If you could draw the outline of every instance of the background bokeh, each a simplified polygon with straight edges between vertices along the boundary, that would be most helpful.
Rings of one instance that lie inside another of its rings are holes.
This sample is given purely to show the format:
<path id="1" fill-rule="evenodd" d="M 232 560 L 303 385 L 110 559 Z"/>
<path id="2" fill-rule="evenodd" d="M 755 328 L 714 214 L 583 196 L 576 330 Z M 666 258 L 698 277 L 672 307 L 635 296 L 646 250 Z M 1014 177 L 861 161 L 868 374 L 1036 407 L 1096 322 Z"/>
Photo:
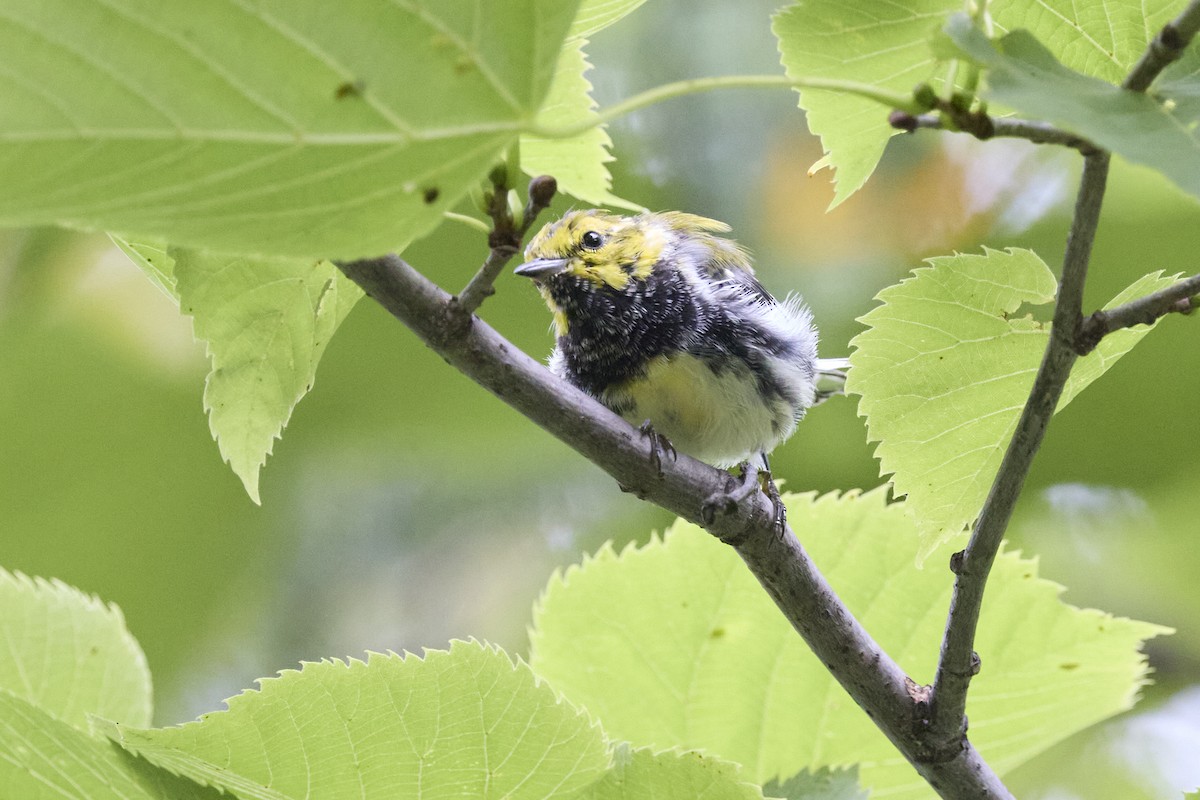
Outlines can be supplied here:
<path id="1" fill-rule="evenodd" d="M 183 721 L 298 660 L 445 645 L 451 638 L 475 636 L 524 653 L 529 608 L 552 570 L 609 540 L 643 540 L 670 518 L 619 491 L 612 480 L 450 368 L 368 300 L 360 304 L 326 351 L 314 390 L 298 407 L 263 476 L 263 507 L 253 506 L 217 453 L 200 403 L 206 362 L 185 318 L 100 235 L 41 229 L 0 234 L 0 565 L 32 574 L 54 576 L 120 605 L 155 674 L 158 723 Z M 678 208 L 728 221 L 756 256 L 764 283 L 779 294 L 800 290 L 815 310 L 826 356 L 843 355 L 875 293 L 933 255 L 1008 246 L 1032 247 L 1053 265 L 1061 256 L 1078 159 L 1017 142 L 987 142 L 928 132 L 894 139 L 881 168 L 865 190 L 828 215 L 830 175 L 807 172 L 820 155 L 790 92 L 730 91 L 671 101 L 613 123 L 615 191 L 655 209 Z M 1066 601 L 1176 626 L 1180 633 L 1151 643 L 1155 680 L 1137 711 L 1070 740 L 1010 777 L 1019 797 L 1166 798 L 1200 784 L 1200 568 L 1196 505 L 1200 319 L 1174 316 L 1055 420 L 1018 511 L 1012 538 L 1041 559 L 1042 573 L 1066 586 Z M 604 105 L 665 81 L 704 75 L 779 72 L 767 2 L 660 1 L 597 37 L 590 48 L 597 99 Z M 1087 304 L 1093 308 L 1148 271 L 1197 272 L 1200 207 L 1151 174 L 1116 164 L 1098 237 Z M 772 461 L 788 488 L 830 490 L 875 486 L 881 481 L 853 401 L 842 398 L 816 409 Z M 550 349 L 549 318 L 529 283 L 505 275 L 481 314 L 523 348 L 539 356 Z M 450 223 L 405 255 L 450 290 L 462 286 L 486 253 L 480 235 Z"/>

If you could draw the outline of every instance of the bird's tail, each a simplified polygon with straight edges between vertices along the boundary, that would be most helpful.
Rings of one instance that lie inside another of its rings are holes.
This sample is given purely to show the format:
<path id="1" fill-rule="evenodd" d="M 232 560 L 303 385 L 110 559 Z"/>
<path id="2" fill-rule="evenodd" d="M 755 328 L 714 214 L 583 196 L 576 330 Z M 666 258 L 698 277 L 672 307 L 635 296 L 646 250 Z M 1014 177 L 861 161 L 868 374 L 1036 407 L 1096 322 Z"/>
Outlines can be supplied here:
<path id="1" fill-rule="evenodd" d="M 816 387 L 814 405 L 819 404 L 836 395 L 843 395 L 847 376 L 846 372 L 850 365 L 848 358 L 834 358 L 830 359 L 816 359 Z"/>

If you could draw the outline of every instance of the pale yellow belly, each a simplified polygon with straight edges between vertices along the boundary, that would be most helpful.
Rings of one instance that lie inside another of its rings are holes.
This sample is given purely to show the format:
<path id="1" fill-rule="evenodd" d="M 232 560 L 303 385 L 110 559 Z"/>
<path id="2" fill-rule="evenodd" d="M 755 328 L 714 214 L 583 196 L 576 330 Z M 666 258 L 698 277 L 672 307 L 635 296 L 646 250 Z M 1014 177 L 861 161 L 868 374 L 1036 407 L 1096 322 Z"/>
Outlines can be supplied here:
<path id="1" fill-rule="evenodd" d="M 766 403 L 760 396 L 755 378 L 747 367 L 741 366 L 714 373 L 704 361 L 684 353 L 669 357 L 658 357 L 650 363 L 645 378 L 610 389 L 607 396 L 622 405 L 631 403 L 634 408 L 624 416 L 635 426 L 649 420 L 657 432 L 667 437 L 677 450 L 717 466 L 732 466 L 760 451 L 769 451 L 795 429 L 795 411 L 781 397 Z"/>

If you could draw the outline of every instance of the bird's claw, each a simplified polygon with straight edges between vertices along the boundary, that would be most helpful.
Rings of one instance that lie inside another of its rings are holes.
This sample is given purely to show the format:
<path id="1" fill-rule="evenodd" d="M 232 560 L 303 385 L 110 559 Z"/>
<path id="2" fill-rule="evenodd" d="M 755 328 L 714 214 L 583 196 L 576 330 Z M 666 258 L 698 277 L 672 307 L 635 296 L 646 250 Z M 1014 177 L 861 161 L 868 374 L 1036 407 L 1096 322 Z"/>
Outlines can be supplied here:
<path id="1" fill-rule="evenodd" d="M 758 471 L 747 462 L 743 462 L 739 467 L 741 474 L 738 485 L 731 490 L 713 493 L 701 505 L 701 518 L 707 524 L 712 524 L 718 512 L 730 513 L 736 510 L 737 506 L 758 489 Z"/>
<path id="2" fill-rule="evenodd" d="M 786 525 L 786 508 L 769 470 L 752 467 L 749 462 L 743 462 L 739 467 L 741 474 L 739 483 L 732 491 L 718 492 L 711 495 L 703 502 L 700 512 L 702 520 L 707 524 L 711 524 L 715 519 L 718 512 L 730 513 L 736 509 L 738 505 L 760 488 L 771 501 L 773 513 L 773 528 L 781 535 Z"/>
<path id="3" fill-rule="evenodd" d="M 649 459 L 659 477 L 663 475 L 662 465 L 664 453 L 669 455 L 672 461 L 677 460 L 677 451 L 667 437 L 657 432 L 653 427 L 650 421 L 646 420 L 639 427 L 639 432 L 645 437 L 649 439 L 650 445 Z"/>

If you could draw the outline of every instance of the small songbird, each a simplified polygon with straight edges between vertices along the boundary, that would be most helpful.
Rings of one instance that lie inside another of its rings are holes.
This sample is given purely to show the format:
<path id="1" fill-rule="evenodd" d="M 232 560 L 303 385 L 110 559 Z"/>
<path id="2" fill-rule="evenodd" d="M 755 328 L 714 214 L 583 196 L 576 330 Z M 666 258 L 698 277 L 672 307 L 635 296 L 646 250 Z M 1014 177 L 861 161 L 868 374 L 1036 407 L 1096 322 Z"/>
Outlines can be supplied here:
<path id="1" fill-rule="evenodd" d="M 573 211 L 542 228 L 525 250 L 526 261 L 514 273 L 534 280 L 552 313 L 558 339 L 549 360 L 550 369 L 635 425 L 647 423 L 679 451 L 722 468 L 742 464 L 745 475 L 752 467 L 770 474 L 765 456 L 793 433 L 808 407 L 838 390 L 841 361 L 817 359 L 817 333 L 809 311 L 795 295 L 779 302 L 756 280 L 748 254 L 734 242 L 718 235 L 730 231 L 724 223 L 679 211 L 620 217 L 600 210 Z M 819 379 L 832 385 L 818 390 Z"/>

